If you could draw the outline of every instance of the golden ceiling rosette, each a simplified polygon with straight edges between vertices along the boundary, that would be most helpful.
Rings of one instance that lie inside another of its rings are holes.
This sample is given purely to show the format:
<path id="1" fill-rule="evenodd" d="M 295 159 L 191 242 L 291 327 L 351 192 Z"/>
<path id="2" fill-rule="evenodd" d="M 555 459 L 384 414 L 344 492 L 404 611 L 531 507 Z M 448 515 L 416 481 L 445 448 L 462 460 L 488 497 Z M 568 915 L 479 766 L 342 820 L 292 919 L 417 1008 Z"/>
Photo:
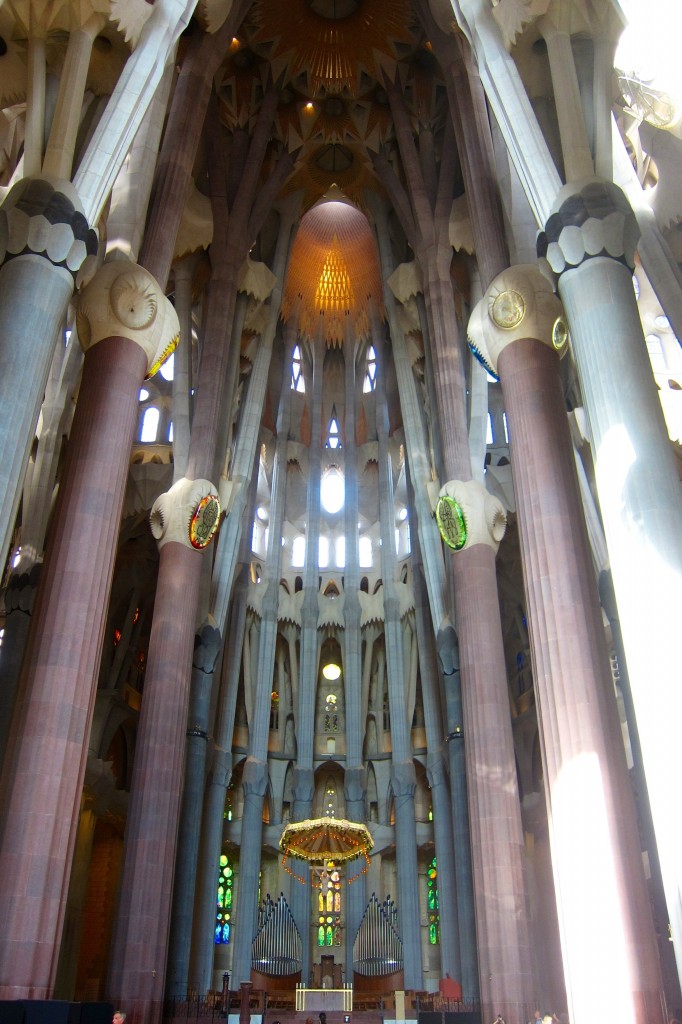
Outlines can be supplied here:
<path id="1" fill-rule="evenodd" d="M 395 43 L 411 43 L 411 36 L 406 26 L 410 24 L 411 10 L 408 0 L 338 0 L 288 0 L 287 4 L 278 0 L 259 0 L 254 9 L 255 19 L 259 26 L 254 42 L 274 42 L 271 59 L 286 58 L 293 76 L 307 71 L 313 93 L 321 89 L 329 93 L 338 93 L 346 89 L 354 95 L 360 68 L 377 78 L 382 57 L 396 60 Z"/>

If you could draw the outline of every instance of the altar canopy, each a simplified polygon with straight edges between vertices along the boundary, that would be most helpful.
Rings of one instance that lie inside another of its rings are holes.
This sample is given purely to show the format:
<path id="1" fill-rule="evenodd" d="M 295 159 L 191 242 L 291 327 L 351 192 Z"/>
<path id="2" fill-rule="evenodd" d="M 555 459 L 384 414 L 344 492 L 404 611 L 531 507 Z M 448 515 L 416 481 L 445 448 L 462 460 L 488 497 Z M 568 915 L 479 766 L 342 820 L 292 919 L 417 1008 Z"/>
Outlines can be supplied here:
<path id="1" fill-rule="evenodd" d="M 285 827 L 279 845 L 284 855 L 282 863 L 284 867 L 291 856 L 315 866 L 321 866 L 332 860 L 336 864 L 347 863 L 363 856 L 366 861 L 365 872 L 369 866 L 369 852 L 373 846 L 373 840 L 365 824 L 325 817 L 290 824 Z"/>

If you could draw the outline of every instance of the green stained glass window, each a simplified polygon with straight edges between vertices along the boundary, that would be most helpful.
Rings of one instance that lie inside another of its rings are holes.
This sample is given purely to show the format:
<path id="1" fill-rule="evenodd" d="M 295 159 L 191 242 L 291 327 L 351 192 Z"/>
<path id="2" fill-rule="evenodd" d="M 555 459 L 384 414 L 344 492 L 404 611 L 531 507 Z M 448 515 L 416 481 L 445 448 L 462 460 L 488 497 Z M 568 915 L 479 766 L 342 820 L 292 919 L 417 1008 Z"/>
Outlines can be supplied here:
<path id="1" fill-rule="evenodd" d="M 427 904 L 429 924 L 429 943 L 433 945 L 439 944 L 439 926 L 440 922 L 439 915 L 439 904 L 437 882 L 437 872 L 436 857 L 434 857 L 430 863 L 427 870 Z"/>
<path id="2" fill-rule="evenodd" d="M 229 944 L 231 933 L 231 918 L 233 871 L 232 865 L 227 855 L 222 854 L 219 863 L 219 871 L 217 883 L 216 910 L 216 919 L 214 937 L 215 944 Z"/>

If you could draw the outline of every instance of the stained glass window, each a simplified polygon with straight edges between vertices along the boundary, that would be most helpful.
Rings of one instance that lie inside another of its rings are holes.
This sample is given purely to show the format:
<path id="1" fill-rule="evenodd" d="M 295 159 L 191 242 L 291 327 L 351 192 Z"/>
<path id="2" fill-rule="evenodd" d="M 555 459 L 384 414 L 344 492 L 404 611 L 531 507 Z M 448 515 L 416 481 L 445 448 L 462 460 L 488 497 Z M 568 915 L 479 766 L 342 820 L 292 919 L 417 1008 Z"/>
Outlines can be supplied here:
<path id="1" fill-rule="evenodd" d="M 320 877 L 320 888 L 318 896 L 318 946 L 340 946 L 342 941 L 341 912 L 341 890 L 342 886 L 340 873 L 332 861 L 328 861 Z"/>
<path id="2" fill-rule="evenodd" d="M 429 943 L 433 945 L 439 944 L 440 937 L 439 928 L 440 923 L 439 912 L 439 903 L 437 883 L 437 874 L 436 857 L 434 856 L 427 870 L 427 905 L 429 925 Z"/>
<path id="3" fill-rule="evenodd" d="M 220 856 L 218 878 L 215 935 L 214 940 L 216 944 L 226 944 L 230 942 L 231 930 L 231 919 L 233 888 L 233 869 L 229 858 L 224 854 Z"/>

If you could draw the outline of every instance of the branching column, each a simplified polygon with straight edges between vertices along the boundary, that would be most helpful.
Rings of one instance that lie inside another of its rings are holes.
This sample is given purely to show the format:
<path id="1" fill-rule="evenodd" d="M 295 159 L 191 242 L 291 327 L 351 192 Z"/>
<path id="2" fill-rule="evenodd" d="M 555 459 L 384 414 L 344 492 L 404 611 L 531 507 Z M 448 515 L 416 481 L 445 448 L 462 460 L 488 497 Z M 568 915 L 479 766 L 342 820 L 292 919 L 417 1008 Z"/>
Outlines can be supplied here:
<path id="1" fill-rule="evenodd" d="M 266 589 L 263 597 L 256 670 L 254 682 L 253 715 L 249 725 L 249 749 L 244 775 L 245 814 L 242 824 L 239 869 L 239 884 L 236 917 L 238 922 L 233 965 L 233 980 L 235 984 L 250 977 L 251 961 L 251 944 L 256 931 L 258 907 L 258 873 L 260 869 L 264 787 L 253 783 L 254 778 L 267 780 L 269 727 L 278 624 L 279 585 L 282 561 L 282 546 L 281 541 L 286 501 L 287 456 L 291 411 L 291 354 L 293 350 L 293 339 L 289 330 L 283 367 L 272 483 L 267 553 L 263 581 L 257 585 Z M 246 816 L 247 805 L 249 816 L 248 822 Z"/>
<path id="2" fill-rule="evenodd" d="M 446 125 L 436 196 L 431 196 L 419 168 L 416 145 L 402 95 L 396 85 L 388 90 L 407 188 L 403 188 L 385 158 L 375 160 L 375 166 L 387 189 L 422 269 L 426 306 L 433 349 L 437 426 L 441 434 L 443 465 L 440 469 L 451 489 L 461 482 L 473 519 L 469 541 L 453 558 L 451 564 L 462 677 L 465 742 L 472 842 L 482 1006 L 483 1014 L 521 1017 L 530 1010 L 533 991 L 530 962 L 530 940 L 523 870 L 524 850 L 512 737 L 508 708 L 506 670 L 497 587 L 495 557 L 501 533 L 496 540 L 484 522 L 488 503 L 483 486 L 473 484 L 466 417 L 466 386 L 462 347 L 459 339 L 450 269 L 452 254 L 447 229 L 450 208 L 454 140 Z M 496 821 L 494 843 L 485 819 Z"/>
<path id="3" fill-rule="evenodd" d="M 362 716 L 361 654 L 362 644 L 360 620 L 359 588 L 360 584 L 358 528 L 359 505 L 358 492 L 359 483 L 356 438 L 356 406 L 358 390 L 356 375 L 356 340 L 351 320 L 348 316 L 345 321 L 344 352 L 345 384 L 344 478 L 345 488 L 344 524 L 345 542 L 343 662 L 346 750 L 346 769 L 344 779 L 344 792 L 346 804 L 346 817 L 352 821 L 365 821 L 366 775 L 362 757 L 366 724 Z M 347 875 L 345 935 L 346 981 L 352 980 L 353 947 L 355 936 L 364 908 L 364 893 L 362 885 L 349 867 Z"/>
<path id="4" fill-rule="evenodd" d="M 391 340 L 407 445 L 407 452 L 411 480 L 419 482 L 414 488 L 413 502 L 417 515 L 417 524 L 433 630 L 437 638 L 439 665 L 447 702 L 449 724 L 461 724 L 461 684 L 457 638 L 447 611 L 447 588 L 441 543 L 433 522 L 431 506 L 426 486 L 432 477 L 413 372 L 409 360 L 406 342 L 395 315 L 395 301 L 390 290 L 385 289 L 385 301 L 391 332 Z M 479 992 L 465 761 L 463 746 L 459 744 L 448 744 L 457 889 L 457 916 L 464 999 L 478 999 Z M 375 202 L 374 207 L 378 244 L 383 276 L 387 280 L 393 271 L 385 207 Z"/>
<path id="5" fill-rule="evenodd" d="M 311 347 L 311 434 L 308 452 L 308 469 L 306 515 L 306 542 L 301 634 L 297 728 L 297 761 L 294 769 L 292 822 L 301 821 L 311 816 L 314 787 L 314 740 L 318 674 L 319 648 L 317 633 L 320 518 L 321 512 L 321 460 L 323 439 L 322 428 L 322 394 L 326 346 L 322 330 Z M 310 968 L 310 934 L 311 892 L 308 871 L 305 884 L 297 884 L 291 891 L 292 912 L 302 938 L 302 980 L 306 981 Z"/>
<path id="6" fill-rule="evenodd" d="M 679 665 L 671 639 L 679 629 L 678 614 L 682 601 L 682 491 L 646 349 L 632 285 L 637 224 L 625 197 L 613 183 L 595 181 L 585 184 L 580 191 L 566 187 L 537 245 L 554 270 L 570 326 L 574 354 L 592 433 L 597 487 L 613 576 L 672 933 L 677 956 L 678 973 L 682 973 L 682 814 L 669 798 L 682 774 L 676 751 L 676 728 L 682 714 L 682 689 L 679 685 Z M 626 380 L 616 377 L 619 367 L 628 367 Z"/>
<path id="7" fill-rule="evenodd" d="M 388 444 L 388 414 L 386 396 L 385 345 L 377 347 L 376 423 L 379 453 L 379 503 L 381 538 L 381 559 L 384 594 L 384 630 L 390 714 L 392 755 L 391 784 L 395 813 L 396 866 L 400 896 L 398 906 L 404 961 L 404 983 L 406 988 L 420 990 L 423 985 L 420 918 L 418 891 L 415 880 L 418 876 L 416 826 L 414 802 L 416 779 L 406 707 L 407 681 L 403 652 L 400 606 L 395 577 L 396 566 L 395 549 L 395 507 L 393 493 L 393 475 Z"/>

